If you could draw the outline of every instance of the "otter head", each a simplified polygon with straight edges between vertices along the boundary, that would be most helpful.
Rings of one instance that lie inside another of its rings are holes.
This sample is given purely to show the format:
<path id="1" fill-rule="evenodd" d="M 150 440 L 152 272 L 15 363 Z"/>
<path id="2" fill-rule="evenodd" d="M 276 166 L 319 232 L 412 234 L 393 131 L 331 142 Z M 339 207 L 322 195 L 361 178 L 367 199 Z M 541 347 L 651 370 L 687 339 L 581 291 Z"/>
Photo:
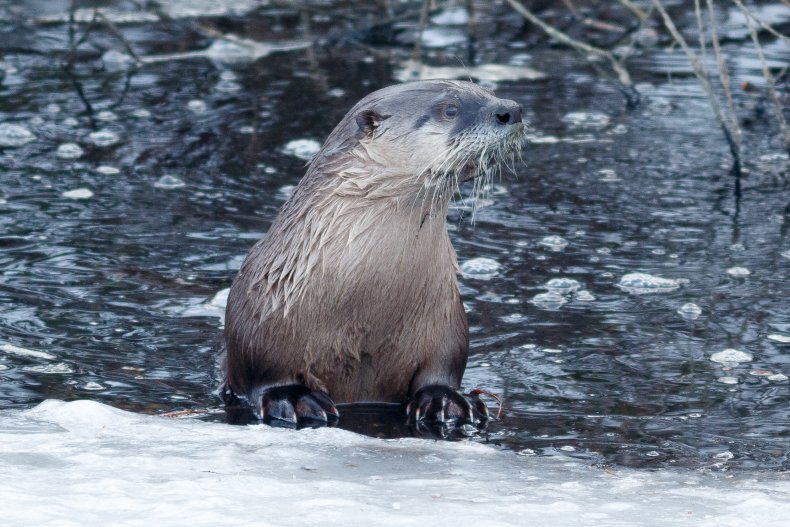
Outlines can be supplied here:
<path id="1" fill-rule="evenodd" d="M 431 189 L 427 194 L 449 196 L 461 182 L 480 175 L 491 176 L 505 158 L 517 152 L 525 138 L 526 127 L 522 120 L 522 110 L 519 104 L 511 100 L 497 98 L 491 91 L 470 82 L 442 80 L 428 80 L 391 86 L 371 93 L 354 106 L 328 138 L 320 156 L 331 157 L 342 152 L 352 153 L 351 159 L 363 160 L 360 165 L 371 168 L 367 176 L 372 179 L 378 178 L 390 187 L 396 181 L 401 183 L 400 190 L 408 192 L 407 186 L 416 191 Z"/>

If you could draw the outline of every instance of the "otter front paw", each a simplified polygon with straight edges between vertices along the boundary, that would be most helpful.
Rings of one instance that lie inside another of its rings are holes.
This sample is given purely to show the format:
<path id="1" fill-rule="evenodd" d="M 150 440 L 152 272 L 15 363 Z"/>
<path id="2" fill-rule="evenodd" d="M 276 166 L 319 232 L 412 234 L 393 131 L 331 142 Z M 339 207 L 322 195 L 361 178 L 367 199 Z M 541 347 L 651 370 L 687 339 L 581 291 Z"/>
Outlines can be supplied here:
<path id="1" fill-rule="evenodd" d="M 268 388 L 262 391 L 259 401 L 259 416 L 265 424 L 276 427 L 297 428 L 328 426 L 334 426 L 339 418 L 339 413 L 334 403 L 326 393 L 319 391 L 311 391 L 303 385 L 288 385 Z"/>
<path id="2" fill-rule="evenodd" d="M 408 415 L 409 422 L 419 429 L 429 427 L 430 431 L 444 437 L 450 432 L 456 431 L 466 435 L 466 431 L 474 433 L 475 428 L 484 428 L 488 418 L 488 410 L 478 397 L 473 398 L 472 402 L 457 391 L 447 385 L 429 385 L 418 390 L 407 406 L 406 411 Z"/>

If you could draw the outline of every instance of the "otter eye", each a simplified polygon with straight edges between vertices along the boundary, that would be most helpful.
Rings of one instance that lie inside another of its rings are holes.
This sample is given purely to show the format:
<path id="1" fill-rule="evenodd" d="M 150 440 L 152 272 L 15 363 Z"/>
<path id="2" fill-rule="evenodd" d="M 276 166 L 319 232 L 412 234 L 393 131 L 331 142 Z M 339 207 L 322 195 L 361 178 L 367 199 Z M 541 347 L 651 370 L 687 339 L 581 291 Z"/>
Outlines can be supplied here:
<path id="1" fill-rule="evenodd" d="M 457 105 L 453 104 L 448 104 L 444 109 L 444 116 L 451 119 L 456 117 L 459 113 L 459 109 Z"/>

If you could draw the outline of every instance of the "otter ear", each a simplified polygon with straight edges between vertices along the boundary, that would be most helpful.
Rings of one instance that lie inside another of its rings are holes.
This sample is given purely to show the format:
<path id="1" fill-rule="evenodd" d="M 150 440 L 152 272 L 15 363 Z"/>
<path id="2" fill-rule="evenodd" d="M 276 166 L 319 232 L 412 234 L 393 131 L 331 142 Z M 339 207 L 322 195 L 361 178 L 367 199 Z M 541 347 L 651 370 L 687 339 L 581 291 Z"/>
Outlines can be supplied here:
<path id="1" fill-rule="evenodd" d="M 392 115 L 383 115 L 371 109 L 367 109 L 358 113 L 355 118 L 357 124 L 360 130 L 367 136 L 371 136 L 376 129 L 378 128 L 382 121 L 388 119 Z"/>

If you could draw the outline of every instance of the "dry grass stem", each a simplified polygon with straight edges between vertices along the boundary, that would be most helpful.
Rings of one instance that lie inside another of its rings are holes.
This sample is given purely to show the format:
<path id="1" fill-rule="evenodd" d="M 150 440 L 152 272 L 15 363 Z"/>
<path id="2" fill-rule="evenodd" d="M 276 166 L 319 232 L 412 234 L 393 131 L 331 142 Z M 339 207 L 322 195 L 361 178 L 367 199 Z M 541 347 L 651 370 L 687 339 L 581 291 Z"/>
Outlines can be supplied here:
<path id="1" fill-rule="evenodd" d="M 755 15 L 747 8 L 743 4 L 741 0 L 732 0 L 746 17 L 747 21 L 750 19 L 755 21 L 760 27 L 771 34 L 787 43 L 790 43 L 790 37 L 779 32 Z M 784 3 L 790 7 L 790 0 L 785 0 Z"/>
<path id="2" fill-rule="evenodd" d="M 628 72 L 615 58 L 610 52 L 574 39 L 565 33 L 544 22 L 531 11 L 515 0 L 506 0 L 511 7 L 530 22 L 540 28 L 551 37 L 560 42 L 569 46 L 578 51 L 591 55 L 603 58 L 607 60 L 615 73 L 619 82 L 625 87 L 629 88 L 633 88 L 633 83 Z"/>
<path id="3" fill-rule="evenodd" d="M 784 141 L 786 148 L 790 150 L 790 129 L 784 116 L 782 104 L 779 98 L 774 78 L 770 71 L 761 45 L 755 27 L 749 18 L 747 18 L 747 25 L 760 60 L 763 75 L 768 85 L 769 93 L 773 110 L 783 136 Z"/>
<path id="4" fill-rule="evenodd" d="M 705 92 L 708 98 L 717 121 L 721 127 L 727 141 L 736 164 L 740 165 L 740 144 L 734 139 L 734 133 L 730 128 L 729 121 L 725 116 L 719 99 L 715 92 L 708 76 L 706 68 L 697 55 L 690 47 L 675 25 L 673 21 L 659 0 L 653 0 L 653 4 L 660 14 L 665 25 L 675 41 L 679 44 L 685 53 L 691 65 L 694 72 Z"/>

